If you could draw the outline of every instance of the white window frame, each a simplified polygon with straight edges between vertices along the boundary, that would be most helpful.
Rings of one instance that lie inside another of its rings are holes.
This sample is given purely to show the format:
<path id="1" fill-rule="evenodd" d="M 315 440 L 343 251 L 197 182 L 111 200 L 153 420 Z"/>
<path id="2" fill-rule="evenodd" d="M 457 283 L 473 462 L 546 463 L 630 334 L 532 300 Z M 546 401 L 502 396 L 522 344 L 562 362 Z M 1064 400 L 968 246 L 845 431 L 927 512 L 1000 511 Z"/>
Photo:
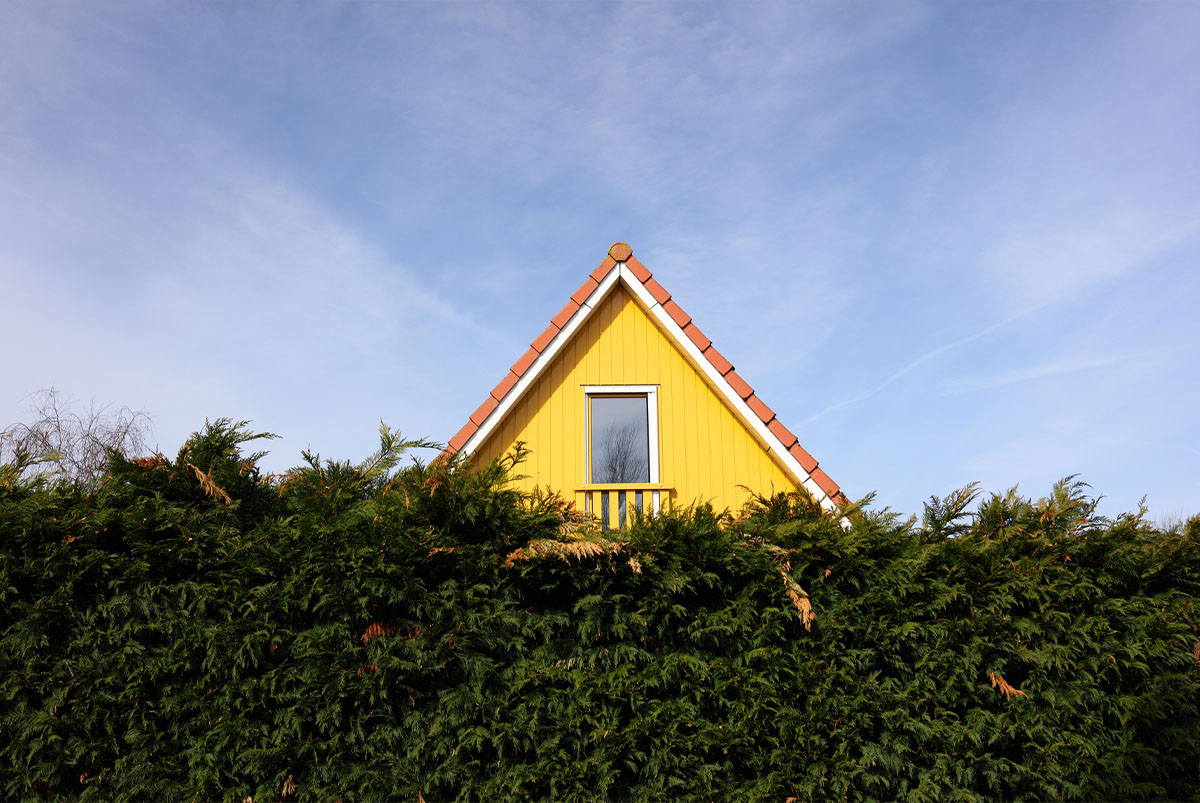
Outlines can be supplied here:
<path id="1" fill-rule="evenodd" d="M 605 484 L 591 482 L 591 416 L 590 407 L 592 398 L 598 396 L 645 396 L 647 400 L 648 445 L 649 453 L 649 484 L 656 485 L 660 483 L 659 469 L 658 412 L 658 385 L 583 385 L 584 397 L 585 442 L 584 447 L 584 475 L 586 485 L 599 487 Z"/>

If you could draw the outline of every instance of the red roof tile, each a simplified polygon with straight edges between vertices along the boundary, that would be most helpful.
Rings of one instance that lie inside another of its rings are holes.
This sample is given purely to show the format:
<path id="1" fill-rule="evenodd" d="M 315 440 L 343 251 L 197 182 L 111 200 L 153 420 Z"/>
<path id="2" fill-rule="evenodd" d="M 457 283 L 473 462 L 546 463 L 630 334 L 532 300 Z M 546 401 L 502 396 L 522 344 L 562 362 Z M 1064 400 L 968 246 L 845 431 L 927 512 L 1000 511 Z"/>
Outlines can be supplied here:
<path id="1" fill-rule="evenodd" d="M 616 266 L 616 262 L 610 257 L 606 257 L 600 264 L 590 275 L 593 280 L 600 283 L 606 277 L 610 270 Z"/>
<path id="2" fill-rule="evenodd" d="M 747 404 L 756 415 L 765 423 L 769 423 L 775 416 L 773 411 L 754 394 L 745 400 Z"/>
<path id="3" fill-rule="evenodd" d="M 597 281 L 589 277 L 571 297 L 571 300 L 580 305 L 584 303 L 598 285 Z"/>
<path id="4" fill-rule="evenodd" d="M 498 400 L 490 395 L 477 409 L 469 419 L 478 425 L 483 423 L 486 418 L 498 405 Z"/>
<path id="5" fill-rule="evenodd" d="M 575 302 L 574 300 L 570 300 L 551 321 L 554 326 L 560 329 L 564 327 L 577 310 L 580 308 L 580 304 Z"/>
<path id="6" fill-rule="evenodd" d="M 651 272 L 643 266 L 637 258 L 630 255 L 625 262 L 626 265 L 638 280 L 644 284 L 651 279 Z"/>
<path id="7" fill-rule="evenodd" d="M 817 468 L 818 463 L 798 442 L 793 444 L 789 447 L 789 451 L 805 471 L 810 473 Z"/>
<path id="8" fill-rule="evenodd" d="M 799 443 L 795 435 L 775 417 L 774 412 L 754 394 L 753 390 L 737 373 L 730 362 L 718 351 L 672 298 L 670 294 L 632 254 L 632 250 L 626 243 L 618 242 L 610 247 L 609 254 L 590 275 L 531 346 L 493 390 L 491 395 L 472 415 L 470 421 L 449 441 L 447 452 L 459 451 L 512 390 L 544 350 L 618 263 L 622 263 L 694 344 L 729 386 L 745 403 L 751 412 L 761 420 L 780 445 L 840 508 L 850 503 L 836 483 L 819 467 L 817 462 Z"/>
<path id="9" fill-rule="evenodd" d="M 665 290 L 655 279 L 651 278 L 644 282 L 645 287 L 660 304 L 665 304 L 671 297 L 670 293 Z"/>
<path id="10" fill-rule="evenodd" d="M 684 329 L 685 333 L 702 352 L 710 346 L 711 342 L 693 323 L 689 323 Z"/>
<path id="11" fill-rule="evenodd" d="M 477 430 L 478 426 L 469 420 L 448 443 L 448 450 L 454 452 L 459 451 L 469 438 Z"/>
<path id="12" fill-rule="evenodd" d="M 524 375 L 525 371 L 529 368 L 536 359 L 538 355 L 537 350 L 531 347 L 525 353 L 511 368 L 511 371 L 519 377 Z"/>
<path id="13" fill-rule="evenodd" d="M 704 355 L 719 373 L 724 376 L 730 372 L 733 367 L 716 348 L 710 345 L 708 349 L 704 351 Z"/>
<path id="14" fill-rule="evenodd" d="M 792 444 L 797 442 L 797 437 L 785 426 L 776 417 L 768 423 L 768 428 L 780 441 L 788 449 Z"/>
<path id="15" fill-rule="evenodd" d="M 560 328 L 551 322 L 543 331 L 531 344 L 531 347 L 538 352 L 542 352 L 560 330 Z"/>
<path id="16" fill-rule="evenodd" d="M 491 393 L 492 397 L 498 400 L 502 400 L 507 393 L 518 381 L 518 377 L 510 371 L 496 386 Z"/>
<path id="17" fill-rule="evenodd" d="M 679 307 L 677 303 L 672 300 L 668 300 L 662 307 L 680 327 L 685 327 L 690 321 L 690 316 Z"/>
<path id="18" fill-rule="evenodd" d="M 840 491 L 839 486 L 819 467 L 809 473 L 812 477 L 825 493 L 832 497 Z"/>
<path id="19" fill-rule="evenodd" d="M 725 378 L 729 383 L 733 389 L 741 398 L 745 399 L 749 397 L 753 394 L 753 389 L 733 370 L 725 374 Z"/>

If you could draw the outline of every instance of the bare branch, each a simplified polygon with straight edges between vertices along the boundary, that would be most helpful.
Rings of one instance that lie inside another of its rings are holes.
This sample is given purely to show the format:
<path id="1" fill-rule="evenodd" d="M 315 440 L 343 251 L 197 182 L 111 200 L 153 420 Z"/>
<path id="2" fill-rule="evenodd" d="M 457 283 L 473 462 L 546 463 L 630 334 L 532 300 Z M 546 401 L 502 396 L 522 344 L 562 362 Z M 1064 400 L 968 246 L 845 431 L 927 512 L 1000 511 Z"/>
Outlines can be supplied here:
<path id="1" fill-rule="evenodd" d="M 148 451 L 147 439 L 152 427 L 152 417 L 146 412 L 124 406 L 114 411 L 110 405 L 99 405 L 93 400 L 85 411 L 79 412 L 73 399 L 50 386 L 28 396 L 30 421 L 11 425 L 0 431 L 0 460 L 7 460 L 20 453 L 44 458 L 39 465 L 45 473 L 56 475 L 69 481 L 86 484 L 102 477 L 111 453 L 116 452 L 128 457 L 143 455 Z"/>

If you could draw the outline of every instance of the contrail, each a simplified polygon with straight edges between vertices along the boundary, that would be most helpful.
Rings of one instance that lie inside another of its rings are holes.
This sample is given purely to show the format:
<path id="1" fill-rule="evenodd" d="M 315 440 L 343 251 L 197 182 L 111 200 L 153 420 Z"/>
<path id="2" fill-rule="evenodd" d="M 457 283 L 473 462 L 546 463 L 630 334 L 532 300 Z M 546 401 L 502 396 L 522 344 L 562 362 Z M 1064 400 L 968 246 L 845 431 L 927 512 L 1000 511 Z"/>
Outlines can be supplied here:
<path id="1" fill-rule="evenodd" d="M 803 427 L 820 419 L 831 413 L 849 405 L 865 400 L 877 394 L 920 365 L 941 354 L 981 338 L 1028 315 L 1036 309 L 1036 306 L 987 327 L 973 334 L 938 347 L 918 357 L 877 385 L 863 392 L 834 404 L 800 422 L 799 426 Z"/>

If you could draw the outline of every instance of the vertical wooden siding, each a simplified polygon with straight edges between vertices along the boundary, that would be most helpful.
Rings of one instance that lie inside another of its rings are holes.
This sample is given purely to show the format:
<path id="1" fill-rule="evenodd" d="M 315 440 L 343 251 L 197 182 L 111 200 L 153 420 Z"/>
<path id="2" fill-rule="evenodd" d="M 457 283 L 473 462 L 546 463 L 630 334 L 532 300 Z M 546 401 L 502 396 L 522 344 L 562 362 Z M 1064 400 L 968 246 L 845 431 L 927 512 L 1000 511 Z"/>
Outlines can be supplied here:
<path id="1" fill-rule="evenodd" d="M 585 481 L 585 385 L 658 384 L 660 482 L 671 489 L 670 500 L 677 505 L 709 500 L 716 509 L 738 510 L 748 497 L 739 484 L 763 493 L 795 488 L 795 484 L 635 300 L 618 284 L 596 311 L 478 451 L 476 461 L 484 463 L 510 450 L 517 441 L 524 441 L 531 453 L 521 472 L 529 476 L 518 483 L 526 489 L 547 485 L 570 498 Z M 576 501 L 582 509 L 582 494 Z"/>

